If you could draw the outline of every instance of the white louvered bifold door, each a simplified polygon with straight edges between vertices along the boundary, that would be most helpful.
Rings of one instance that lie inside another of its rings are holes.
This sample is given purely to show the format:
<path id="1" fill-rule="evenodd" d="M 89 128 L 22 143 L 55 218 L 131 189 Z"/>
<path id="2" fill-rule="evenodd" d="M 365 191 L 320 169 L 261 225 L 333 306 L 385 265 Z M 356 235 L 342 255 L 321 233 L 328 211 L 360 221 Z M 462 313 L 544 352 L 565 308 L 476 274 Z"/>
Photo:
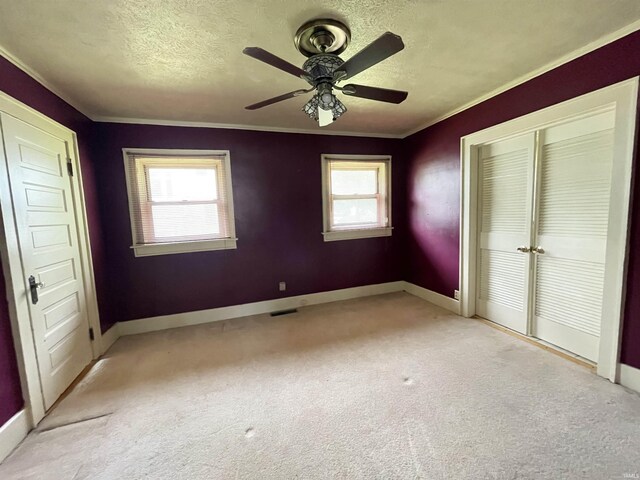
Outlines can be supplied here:
<path id="1" fill-rule="evenodd" d="M 476 298 L 476 314 L 523 333 L 527 331 L 531 254 L 518 251 L 518 247 L 527 247 L 531 245 L 531 230 L 535 133 L 522 136 L 482 146 L 479 150 L 479 241 Z"/>
<path id="2" fill-rule="evenodd" d="M 534 253 L 533 318 L 531 335 L 591 360 L 597 361 L 601 322 L 606 248 L 613 153 L 614 112 L 610 111 L 540 131 L 540 148 L 538 162 L 537 209 L 535 245 L 541 247 L 544 252 Z"/>

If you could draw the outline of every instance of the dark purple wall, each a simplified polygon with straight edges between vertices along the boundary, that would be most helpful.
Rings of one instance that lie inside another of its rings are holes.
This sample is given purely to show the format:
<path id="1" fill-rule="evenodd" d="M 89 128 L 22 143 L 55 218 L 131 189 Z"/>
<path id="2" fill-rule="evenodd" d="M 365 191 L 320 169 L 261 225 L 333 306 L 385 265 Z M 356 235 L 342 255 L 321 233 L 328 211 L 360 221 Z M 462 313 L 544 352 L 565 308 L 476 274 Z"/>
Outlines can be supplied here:
<path id="1" fill-rule="evenodd" d="M 0 90 L 46 115 L 73 130 L 77 133 L 82 168 L 87 210 L 96 278 L 98 292 L 103 292 L 105 285 L 101 267 L 103 258 L 100 221 L 95 186 L 95 177 L 89 148 L 91 141 L 93 125 L 90 120 L 5 59 L 0 56 Z M 5 282 L 0 268 L 0 426 L 21 408 L 23 404 L 11 331 L 7 309 Z M 110 326 L 107 322 L 103 328 Z"/>
<path id="2" fill-rule="evenodd" d="M 407 280 L 452 298 L 459 281 L 460 137 L 635 76 L 640 75 L 640 31 L 626 37 L 546 73 L 406 138 L 404 146 L 408 171 L 407 196 L 409 229 L 408 234 L 409 262 L 407 272 Z M 622 361 L 640 369 L 640 256 L 635 248 L 631 248 L 623 339 Z M 636 182 L 632 216 L 631 246 L 640 246 L 640 182 Z M 637 154 L 634 161 L 637 167 L 638 159 Z"/>
<path id="3" fill-rule="evenodd" d="M 399 280 L 403 278 L 402 244 L 404 240 L 404 166 L 399 154 L 400 140 L 335 136 L 287 134 L 219 129 L 110 124 L 96 124 L 96 140 L 94 156 L 101 181 L 98 190 L 106 226 L 105 231 L 110 306 L 107 310 L 110 319 L 120 321 L 240 304 L 296 295 Z M 144 148 L 219 149 L 230 151 L 238 249 L 136 258 L 133 254 L 122 151 L 123 147 Z M 392 237 L 330 242 L 324 242 L 322 236 L 321 153 L 366 154 L 391 154 L 393 186 L 393 223 L 396 228 Z M 278 281 L 287 281 L 287 292 L 278 292 Z"/>
<path id="4" fill-rule="evenodd" d="M 638 250 L 640 243 L 640 178 L 637 173 L 640 165 L 640 96 L 638 102 L 638 110 L 636 118 L 636 139 L 634 157 L 634 183 L 632 193 L 632 207 L 628 249 L 628 258 L 625 311 L 622 340 L 621 362 L 640 369 L 640 254 Z"/>
<path id="5" fill-rule="evenodd" d="M 16 357 L 13 340 L 6 296 L 6 287 L 4 277 L 0 269 L 0 427 L 23 407 L 23 401 Z"/>

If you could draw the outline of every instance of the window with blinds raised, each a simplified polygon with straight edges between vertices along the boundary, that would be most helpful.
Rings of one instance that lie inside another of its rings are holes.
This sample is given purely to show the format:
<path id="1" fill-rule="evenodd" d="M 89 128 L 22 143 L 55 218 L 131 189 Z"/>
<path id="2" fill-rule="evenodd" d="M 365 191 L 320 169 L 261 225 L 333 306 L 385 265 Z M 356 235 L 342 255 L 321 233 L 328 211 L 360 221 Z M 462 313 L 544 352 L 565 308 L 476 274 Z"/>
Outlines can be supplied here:
<path id="1" fill-rule="evenodd" d="M 322 159 L 323 175 L 324 241 L 330 241 L 385 236 L 391 235 L 391 202 L 390 179 L 391 159 L 387 156 L 332 156 L 324 155 Z"/>
<path id="2" fill-rule="evenodd" d="M 225 151 L 183 151 L 139 150 L 125 149 L 124 154 L 134 250 L 136 256 L 143 256 L 236 248 L 229 152 Z"/>

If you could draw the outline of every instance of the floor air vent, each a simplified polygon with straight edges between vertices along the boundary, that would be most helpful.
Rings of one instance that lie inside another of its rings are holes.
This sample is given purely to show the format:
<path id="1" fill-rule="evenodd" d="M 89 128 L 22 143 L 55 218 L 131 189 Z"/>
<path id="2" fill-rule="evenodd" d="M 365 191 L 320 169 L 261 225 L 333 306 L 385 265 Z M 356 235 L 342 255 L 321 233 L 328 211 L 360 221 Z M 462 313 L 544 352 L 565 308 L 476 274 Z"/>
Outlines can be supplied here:
<path id="1" fill-rule="evenodd" d="M 272 312 L 269 314 L 273 317 L 297 313 L 297 309 L 293 308 L 295 309 L 290 309 L 273 312 Z"/>

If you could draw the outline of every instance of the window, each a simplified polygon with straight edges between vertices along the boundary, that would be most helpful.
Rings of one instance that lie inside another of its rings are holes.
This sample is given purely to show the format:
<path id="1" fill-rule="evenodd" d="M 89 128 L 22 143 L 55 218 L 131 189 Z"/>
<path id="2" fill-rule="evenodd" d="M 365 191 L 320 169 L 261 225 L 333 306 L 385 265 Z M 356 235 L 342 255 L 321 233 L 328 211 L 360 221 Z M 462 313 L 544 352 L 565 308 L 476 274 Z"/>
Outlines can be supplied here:
<path id="1" fill-rule="evenodd" d="M 124 149 L 124 154 L 134 250 L 136 256 L 144 256 L 236 248 L 229 155 L 228 151 L 192 151 Z"/>
<path id="2" fill-rule="evenodd" d="M 329 241 L 386 236 L 391 236 L 391 209 L 390 178 L 391 158 L 387 156 L 346 156 L 322 155 L 323 188 L 324 240 Z"/>

